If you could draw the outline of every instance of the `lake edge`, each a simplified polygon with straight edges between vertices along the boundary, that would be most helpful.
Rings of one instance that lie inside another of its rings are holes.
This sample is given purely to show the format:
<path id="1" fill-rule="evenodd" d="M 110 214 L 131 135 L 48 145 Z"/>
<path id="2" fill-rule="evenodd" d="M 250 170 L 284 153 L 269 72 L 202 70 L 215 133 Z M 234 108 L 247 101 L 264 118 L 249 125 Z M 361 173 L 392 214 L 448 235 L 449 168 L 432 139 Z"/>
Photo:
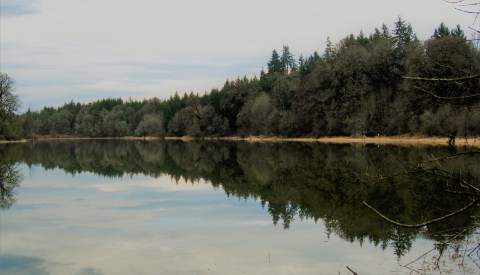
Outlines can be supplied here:
<path id="1" fill-rule="evenodd" d="M 430 137 L 410 135 L 401 135 L 399 136 L 356 137 L 340 136 L 313 138 L 313 137 L 286 138 L 282 137 L 256 136 L 243 137 L 237 136 L 213 137 L 207 137 L 199 138 L 188 136 L 177 137 L 173 136 L 167 136 L 163 138 L 151 136 L 141 137 L 128 136 L 124 137 L 106 137 L 94 138 L 71 136 L 42 136 L 31 139 L 13 140 L 0 140 L 0 144 L 17 143 L 22 143 L 35 141 L 52 140 L 142 140 L 146 141 L 169 140 L 175 140 L 187 142 L 192 141 L 233 141 L 256 142 L 288 142 L 311 143 L 338 144 L 370 144 L 408 146 L 436 146 L 447 147 L 449 138 L 443 137 Z M 456 138 L 455 146 L 460 147 L 467 146 L 473 148 L 480 148 L 480 140 L 477 141 L 477 138 Z"/>

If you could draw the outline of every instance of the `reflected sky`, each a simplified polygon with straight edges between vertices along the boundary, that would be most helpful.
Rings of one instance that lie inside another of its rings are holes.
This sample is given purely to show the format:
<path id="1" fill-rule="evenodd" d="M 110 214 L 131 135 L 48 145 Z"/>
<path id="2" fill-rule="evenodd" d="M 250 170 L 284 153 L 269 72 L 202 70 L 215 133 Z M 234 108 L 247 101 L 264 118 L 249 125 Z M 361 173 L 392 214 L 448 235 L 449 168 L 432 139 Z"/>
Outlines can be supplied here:
<path id="1" fill-rule="evenodd" d="M 90 173 L 68 174 L 58 169 L 46 170 L 38 166 L 19 165 L 24 178 L 22 184 L 16 189 L 17 201 L 9 210 L 0 212 L 0 270 L 15 274 L 238 274 L 348 274 L 347 265 L 361 274 L 408 273 L 406 269 L 398 265 L 413 260 L 408 257 L 398 262 L 390 246 L 385 251 L 368 243 L 350 243 L 342 240 L 333 234 L 329 236 L 321 222 L 315 224 L 312 220 L 303 221 L 297 216 L 293 225 L 287 231 L 280 225 L 272 225 L 271 216 L 258 200 L 226 196 L 222 188 L 213 188 L 208 182 L 187 183 L 181 180 L 177 183 L 168 176 L 162 176 L 156 179 L 144 176 L 128 176 L 120 178 L 104 178 Z M 411 251 L 412 257 L 420 255 L 431 248 L 431 242 L 419 241 Z"/>

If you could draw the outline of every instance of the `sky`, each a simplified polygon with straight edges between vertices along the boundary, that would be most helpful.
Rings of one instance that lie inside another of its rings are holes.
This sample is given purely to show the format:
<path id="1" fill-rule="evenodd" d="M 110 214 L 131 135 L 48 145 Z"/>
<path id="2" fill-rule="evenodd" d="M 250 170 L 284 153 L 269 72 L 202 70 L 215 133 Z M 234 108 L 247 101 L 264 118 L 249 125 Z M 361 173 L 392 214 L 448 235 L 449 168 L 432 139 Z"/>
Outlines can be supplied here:
<path id="1" fill-rule="evenodd" d="M 410 23 L 420 39 L 428 39 L 441 22 L 452 28 L 458 24 L 469 34 L 468 28 L 475 22 L 472 15 L 455 10 L 456 5 L 440 0 L 362 0 L 325 1 L 315 0 L 235 0 L 129 0 L 0 0 L 0 71 L 7 74 L 15 80 L 15 94 L 19 96 L 22 104 L 21 113 L 28 109 L 39 110 L 46 106 L 57 107 L 71 101 L 85 103 L 109 97 L 140 100 L 156 97 L 165 100 L 177 91 L 180 95 L 186 92 L 205 93 L 214 88 L 221 88 L 227 79 L 234 79 L 238 77 L 259 75 L 261 68 L 266 66 L 273 49 L 281 50 L 283 45 L 288 45 L 297 58 L 302 54 L 309 55 L 316 51 L 323 52 L 327 38 L 335 43 L 349 34 L 370 33 L 384 23 L 391 28 L 399 16 Z"/>

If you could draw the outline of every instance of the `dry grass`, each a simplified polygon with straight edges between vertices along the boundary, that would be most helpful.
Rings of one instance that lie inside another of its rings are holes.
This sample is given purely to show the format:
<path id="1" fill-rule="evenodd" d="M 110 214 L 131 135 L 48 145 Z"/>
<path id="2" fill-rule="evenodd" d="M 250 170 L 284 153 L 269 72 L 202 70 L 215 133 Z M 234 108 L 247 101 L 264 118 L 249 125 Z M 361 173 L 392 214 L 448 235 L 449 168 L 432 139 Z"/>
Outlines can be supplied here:
<path id="1" fill-rule="evenodd" d="M 18 143 L 25 143 L 29 141 L 30 140 L 24 139 L 20 140 L 0 140 L 0 144 Z"/>
<path id="2" fill-rule="evenodd" d="M 345 137 L 327 137 L 318 139 L 319 142 L 328 143 L 333 143 L 340 144 L 351 143 L 374 144 L 382 144 L 405 145 L 417 145 L 424 146 L 428 145 L 441 146 L 447 146 L 449 139 L 444 137 L 430 137 L 408 136 L 399 136 L 385 137 L 379 136 L 381 137 L 365 137 L 361 138 Z M 456 146 L 467 146 L 480 147 L 480 140 L 476 140 L 476 138 L 463 139 L 457 138 L 456 141 Z"/>
<path id="3" fill-rule="evenodd" d="M 412 146 L 448 146 L 448 138 L 442 137 L 428 137 L 404 135 L 402 136 L 393 136 L 387 137 L 383 136 L 373 137 L 333 137 L 311 138 L 286 138 L 274 137 L 258 136 L 240 137 L 236 136 L 226 137 L 207 137 L 200 140 L 239 141 L 252 142 L 293 142 L 314 143 L 345 144 L 386 144 Z M 118 138 L 86 138 L 70 136 L 63 136 L 59 137 L 49 136 L 36 137 L 40 140 L 60 140 L 111 139 L 134 140 L 144 140 L 149 141 L 162 140 L 158 137 L 135 137 L 131 136 Z M 468 146 L 478 148 L 480 148 L 480 139 L 472 138 L 465 139 L 463 138 L 456 138 L 456 146 Z M 188 141 L 199 140 L 199 139 L 188 136 L 184 136 L 180 137 L 165 137 L 164 140 L 175 140 Z M 24 139 L 22 140 L 14 141 L 0 140 L 0 144 L 29 142 L 29 140 Z"/>
<path id="4" fill-rule="evenodd" d="M 259 142 L 312 142 L 336 144 L 382 144 L 401 145 L 424 146 L 448 146 L 448 138 L 442 137 L 432 137 L 410 136 L 404 135 L 406 136 L 393 136 L 387 137 L 383 136 L 373 137 L 333 137 L 311 138 L 284 138 L 274 137 L 252 136 L 243 138 L 239 137 L 228 137 L 208 138 L 208 140 L 227 140 L 236 141 Z M 458 138 L 456 140 L 456 146 L 463 146 L 480 147 L 480 141 L 475 138 L 462 139 Z"/>

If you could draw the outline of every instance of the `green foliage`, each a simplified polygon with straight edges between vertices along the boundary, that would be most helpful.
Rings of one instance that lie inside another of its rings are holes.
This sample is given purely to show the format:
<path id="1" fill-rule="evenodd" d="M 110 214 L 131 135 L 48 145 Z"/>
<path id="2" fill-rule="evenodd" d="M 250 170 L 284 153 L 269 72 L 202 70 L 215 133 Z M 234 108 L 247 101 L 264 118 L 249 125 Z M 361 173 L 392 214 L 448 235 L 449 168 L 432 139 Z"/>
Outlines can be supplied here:
<path id="1" fill-rule="evenodd" d="M 268 65 L 268 72 L 269 74 L 278 73 L 283 73 L 285 68 L 284 65 L 285 65 L 282 59 L 283 59 L 283 55 L 281 60 L 280 56 L 276 50 L 274 50 L 273 49 L 271 58 L 267 65 Z"/>
<path id="2" fill-rule="evenodd" d="M 281 72 L 288 73 L 297 69 L 297 65 L 293 55 L 290 51 L 289 46 L 284 45 L 283 47 L 282 54 L 280 61 L 282 68 Z"/>
<path id="3" fill-rule="evenodd" d="M 316 51 L 315 53 L 307 58 L 303 58 L 303 56 L 301 55 L 298 62 L 299 72 L 301 76 L 305 76 L 313 72 L 317 64 L 317 62 L 321 60 L 321 58 Z"/>

